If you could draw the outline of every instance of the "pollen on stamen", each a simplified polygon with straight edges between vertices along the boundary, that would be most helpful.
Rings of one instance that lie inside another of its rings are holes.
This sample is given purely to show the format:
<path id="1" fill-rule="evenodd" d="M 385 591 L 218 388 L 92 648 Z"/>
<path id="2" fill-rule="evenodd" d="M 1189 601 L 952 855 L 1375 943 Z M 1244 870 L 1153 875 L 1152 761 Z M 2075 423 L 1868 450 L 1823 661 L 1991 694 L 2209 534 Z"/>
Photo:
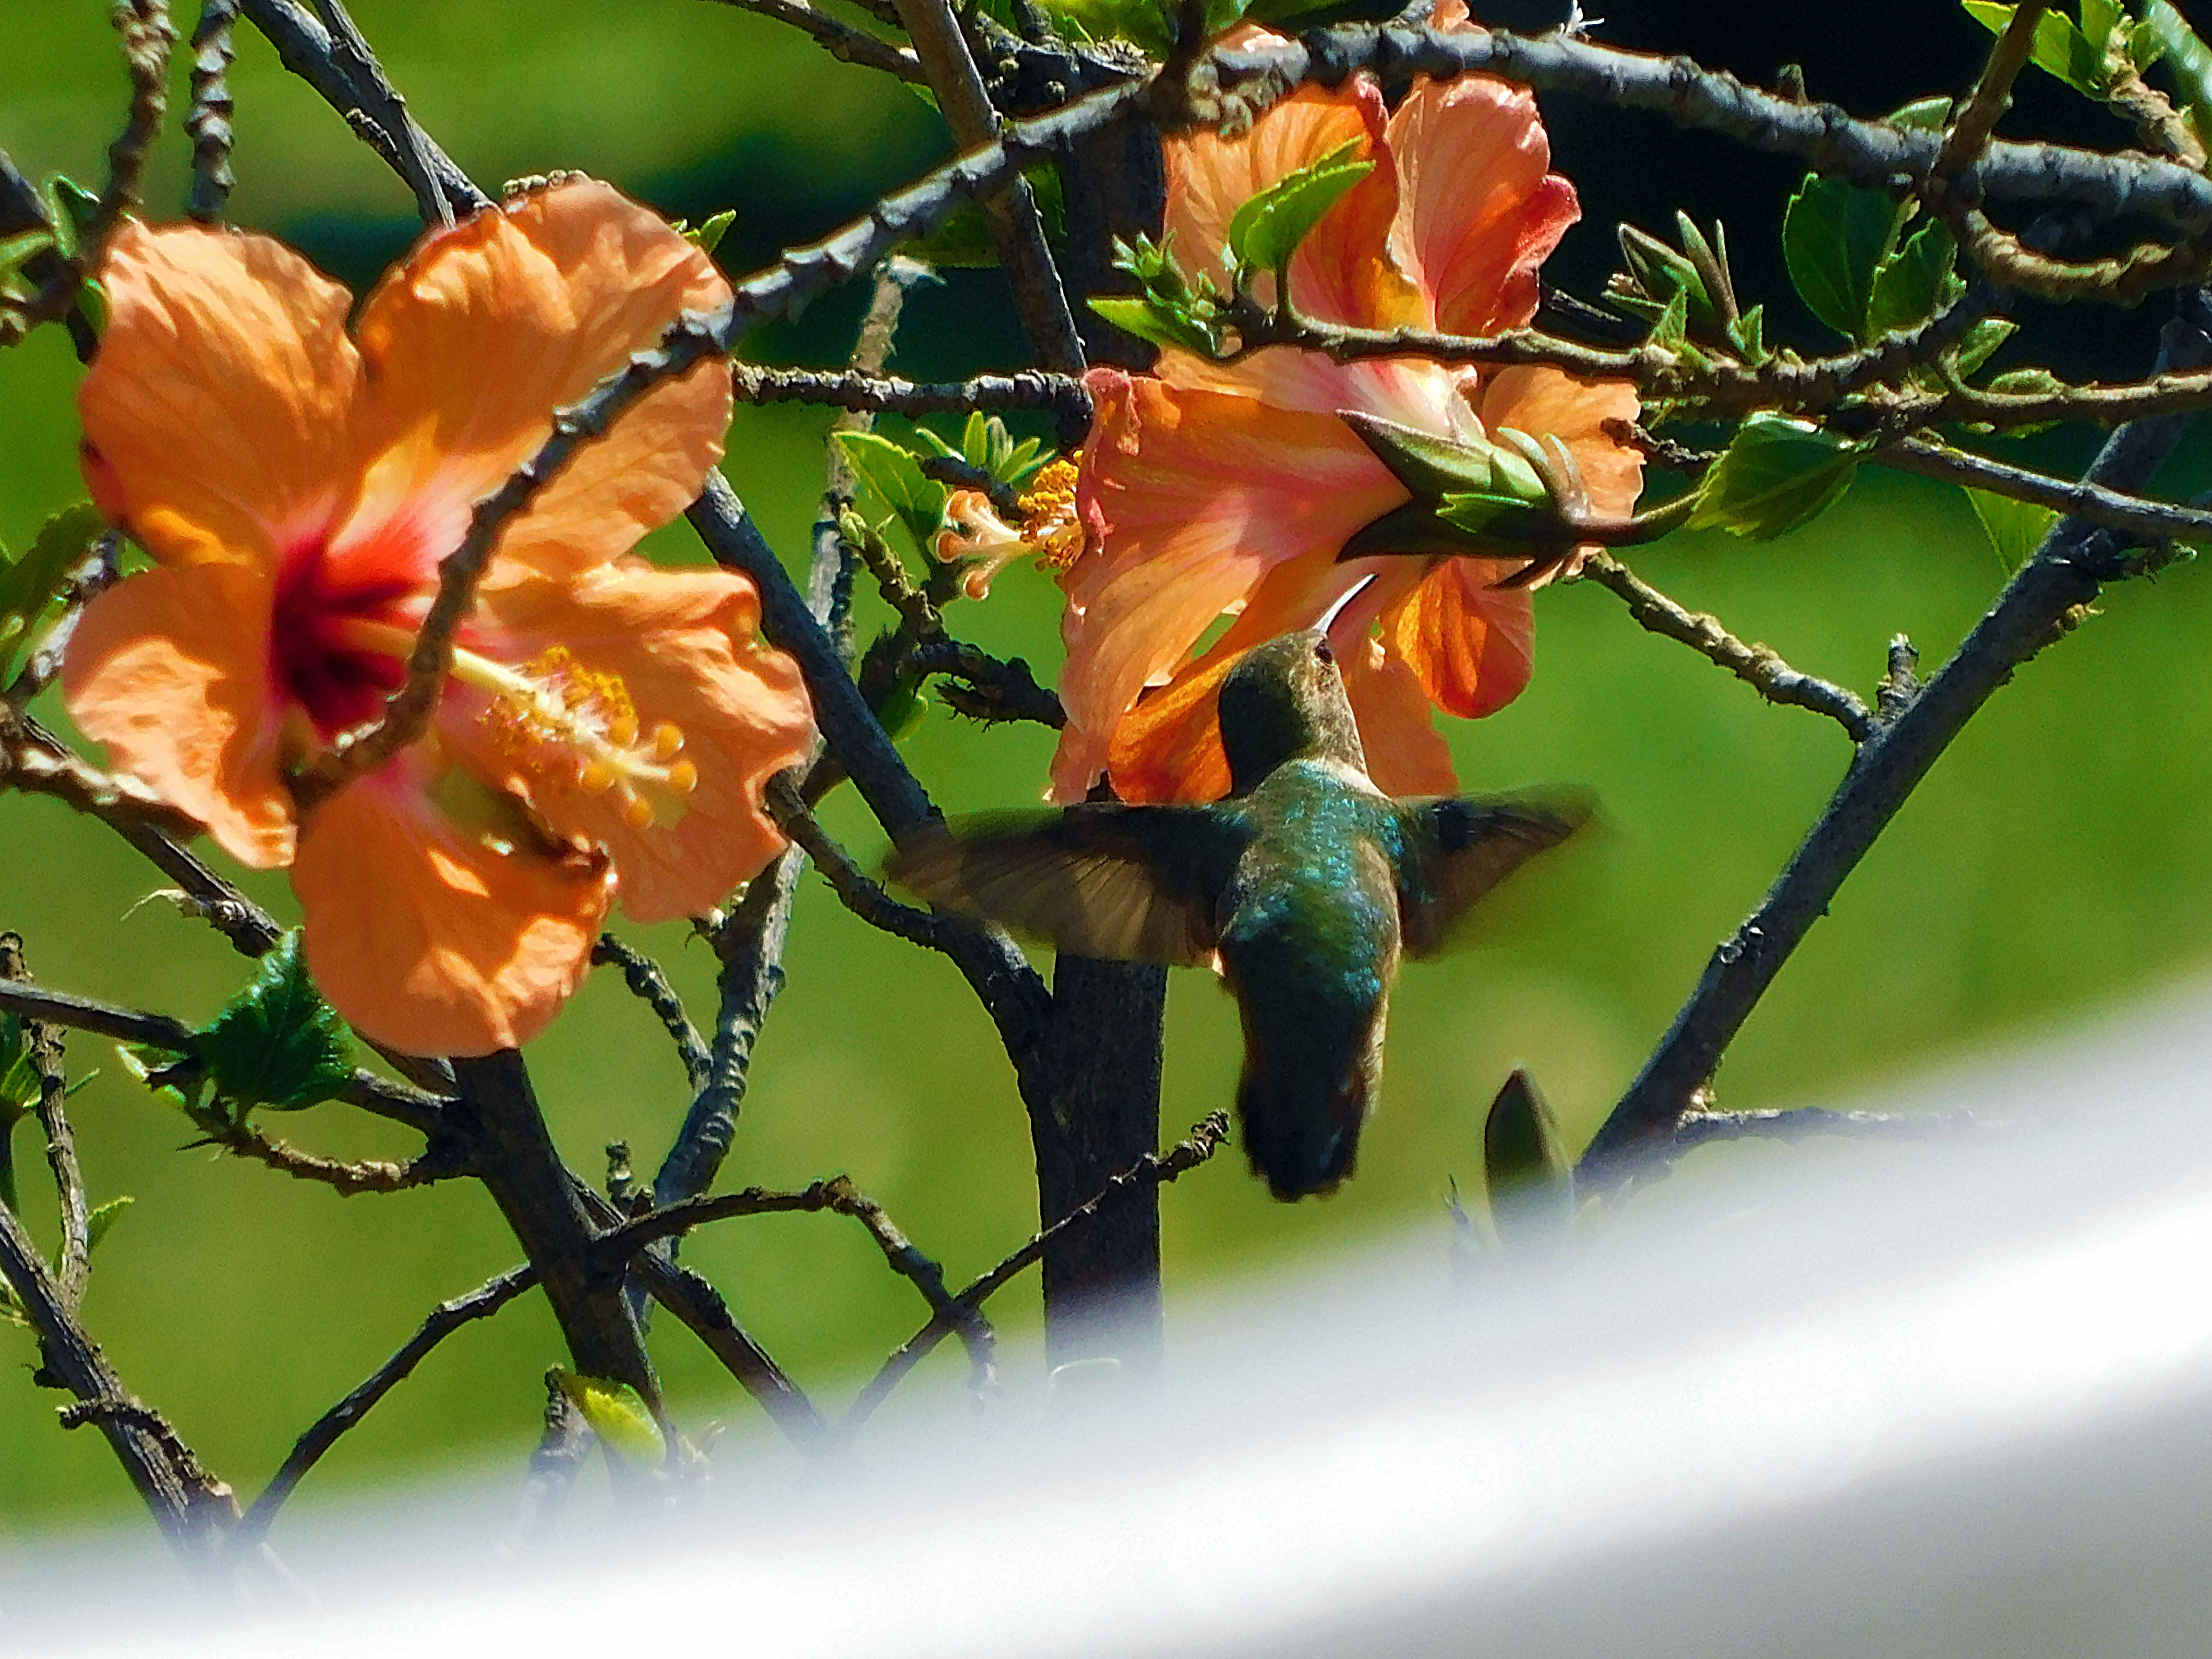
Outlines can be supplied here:
<path id="1" fill-rule="evenodd" d="M 668 720 L 653 724 L 647 743 L 639 743 L 643 725 L 621 675 L 585 668 L 566 646 L 555 645 L 514 669 L 458 653 L 455 676 L 493 693 L 482 722 L 500 748 L 521 771 L 542 786 L 572 787 L 586 795 L 609 796 L 615 809 L 631 828 L 643 831 L 677 811 L 699 784 L 698 767 L 690 761 L 676 759 L 686 743 L 682 729 Z"/>

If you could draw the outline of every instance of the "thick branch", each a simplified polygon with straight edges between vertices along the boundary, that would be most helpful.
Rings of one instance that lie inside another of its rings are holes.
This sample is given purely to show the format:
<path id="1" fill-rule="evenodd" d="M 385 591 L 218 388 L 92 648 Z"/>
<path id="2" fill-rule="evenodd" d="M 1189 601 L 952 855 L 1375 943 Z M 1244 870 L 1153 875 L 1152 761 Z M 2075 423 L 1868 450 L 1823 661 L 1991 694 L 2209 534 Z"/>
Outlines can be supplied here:
<path id="1" fill-rule="evenodd" d="M 1045 410 L 1082 426 L 1091 419 L 1091 399 L 1081 381 L 1073 376 L 1029 369 L 1006 375 L 986 374 L 956 382 L 922 383 L 857 372 L 766 368 L 741 363 L 734 366 L 736 397 L 742 401 L 761 404 L 793 402 L 826 404 L 854 411 L 909 415 L 1024 410 Z"/>
<path id="2" fill-rule="evenodd" d="M 1585 1151 L 1577 1179 L 1598 1192 L 1616 1188 L 1632 1176 L 1640 1156 L 1667 1143 L 1775 975 L 1923 776 L 1988 697 L 2097 595 L 2102 584 L 2130 570 L 2124 548 L 2112 533 L 2079 519 L 2058 524 L 1936 678 L 1917 691 L 1899 684 L 1894 695 L 1898 713 L 1863 743 L 1830 802 L 1756 911 L 1717 951 L 1674 1024 Z M 2181 438 L 2186 420 L 2171 417 L 2131 423 L 2113 434 L 2089 471 L 2088 481 L 2100 489 L 2134 489 L 2144 484 Z M 2197 368 L 2212 357 L 2212 338 L 2179 319 L 2166 326 L 2160 370 Z"/>
<path id="3" fill-rule="evenodd" d="M 199 20 L 192 35 L 191 103 L 184 125 L 193 143 L 193 183 L 188 207 L 189 216 L 204 223 L 221 222 L 234 179 L 228 161 L 234 138 L 232 119 L 234 106 L 226 77 L 234 55 L 233 33 L 238 0 L 204 0 Z"/>

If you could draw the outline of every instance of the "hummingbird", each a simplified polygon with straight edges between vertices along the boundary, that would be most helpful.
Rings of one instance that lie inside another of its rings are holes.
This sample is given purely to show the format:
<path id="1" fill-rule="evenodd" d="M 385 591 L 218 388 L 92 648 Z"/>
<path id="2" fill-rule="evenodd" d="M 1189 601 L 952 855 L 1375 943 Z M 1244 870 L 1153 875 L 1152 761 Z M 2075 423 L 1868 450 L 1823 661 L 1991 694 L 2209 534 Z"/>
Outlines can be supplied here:
<path id="1" fill-rule="evenodd" d="M 1332 1192 L 1352 1170 L 1361 1127 L 1377 1101 L 1389 998 L 1403 955 L 1425 957 L 1442 949 L 1453 920 L 1528 858 L 1568 837 L 1589 815 L 1579 797 L 1392 799 L 1375 786 L 1328 637 L 1317 629 L 1279 637 L 1251 651 L 1225 678 L 1219 694 L 1220 725 L 1232 786 L 1215 804 L 1138 805 L 1097 800 L 1053 812 L 995 815 L 917 830 L 894 848 L 885 872 L 894 881 L 941 907 L 987 917 L 1065 951 L 1105 958 L 1215 967 L 1239 1005 L 1246 1052 L 1236 1103 L 1252 1170 L 1281 1200 Z"/>

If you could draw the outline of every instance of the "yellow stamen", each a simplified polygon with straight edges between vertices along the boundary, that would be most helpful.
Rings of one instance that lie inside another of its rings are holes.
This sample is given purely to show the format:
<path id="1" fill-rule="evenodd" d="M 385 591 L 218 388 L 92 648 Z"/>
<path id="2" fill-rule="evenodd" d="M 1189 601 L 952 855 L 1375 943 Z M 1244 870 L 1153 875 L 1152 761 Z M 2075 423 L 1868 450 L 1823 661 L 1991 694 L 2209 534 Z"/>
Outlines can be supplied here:
<path id="1" fill-rule="evenodd" d="M 1030 490 L 1018 498 L 1017 505 L 1023 516 L 1021 538 L 1037 551 L 1041 565 L 1064 569 L 1083 550 L 1084 533 L 1076 509 L 1076 488 L 1079 475 L 1076 465 L 1063 458 L 1050 462 L 1036 475 Z"/>
<path id="2" fill-rule="evenodd" d="M 458 647 L 453 653 L 451 678 L 490 696 L 481 720 L 501 750 L 537 784 L 570 787 L 586 795 L 612 794 L 613 805 L 631 828 L 644 830 L 659 820 L 664 805 L 678 812 L 699 781 L 696 763 L 674 760 L 686 742 L 679 726 L 664 720 L 653 726 L 650 746 L 640 747 L 641 720 L 621 675 L 585 668 L 566 646 L 556 644 L 516 668 Z M 405 659 L 414 645 L 413 634 L 392 624 L 357 618 L 344 624 L 343 637 L 347 645 Z"/>

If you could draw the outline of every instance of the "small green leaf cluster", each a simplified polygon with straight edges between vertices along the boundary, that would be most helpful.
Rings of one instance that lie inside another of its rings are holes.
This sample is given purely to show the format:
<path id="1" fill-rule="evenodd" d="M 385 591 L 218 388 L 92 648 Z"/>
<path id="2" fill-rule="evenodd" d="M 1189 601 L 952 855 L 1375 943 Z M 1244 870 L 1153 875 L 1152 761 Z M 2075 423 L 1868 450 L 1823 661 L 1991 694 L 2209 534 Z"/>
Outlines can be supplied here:
<path id="1" fill-rule="evenodd" d="M 1147 237 L 1114 240 L 1115 268 L 1130 274 L 1139 290 L 1135 297 L 1091 298 L 1088 302 L 1094 313 L 1124 331 L 1162 348 L 1178 349 L 1211 358 L 1225 350 L 1229 336 L 1226 297 L 1207 273 L 1187 278 L 1175 262 L 1171 233 L 1158 243 Z"/>
<path id="2" fill-rule="evenodd" d="M 735 210 L 726 210 L 708 217 L 696 227 L 690 226 L 687 221 L 680 218 L 672 222 L 672 228 L 707 254 L 714 254 L 730 229 L 733 228 L 737 216 Z"/>
<path id="3" fill-rule="evenodd" d="M 70 574 L 86 559 L 94 539 L 106 528 L 101 514 L 88 501 L 64 508 L 48 518 L 22 556 L 9 560 L 3 548 L 0 552 L 0 679 L 12 674 L 21 648 L 65 591 Z"/>
<path id="4" fill-rule="evenodd" d="M 239 1125 L 255 1109 L 295 1111 L 340 1097 L 355 1074 L 350 1036 L 342 1018 L 316 992 L 304 964 L 299 931 L 293 931 L 260 960 L 253 980 L 210 1022 L 192 1033 L 184 1055 L 156 1070 L 148 1070 L 144 1054 L 125 1054 L 153 1084 L 174 1089 L 195 1117 L 211 1114 L 221 1124 Z"/>
<path id="5" fill-rule="evenodd" d="M 1626 269 L 1610 278 L 1605 297 L 1616 309 L 1651 324 L 1649 342 L 1686 356 L 1693 366 L 1703 367 L 1716 355 L 1754 368 L 1771 356 L 1764 341 L 1764 307 L 1740 310 L 1729 265 L 1724 227 L 1717 222 L 1709 239 L 1686 213 L 1677 213 L 1680 250 L 1638 228 L 1625 224 L 1619 228 L 1619 240 Z"/>
<path id="6" fill-rule="evenodd" d="M 2138 16 L 2121 0 L 2079 0 L 2073 18 L 2054 7 L 2038 18 L 2029 63 L 2082 94 L 2103 102 L 2112 100 L 2154 67 L 2162 64 L 2200 143 L 2212 149 L 2212 50 L 2169 0 L 2148 0 Z M 1968 15 L 1996 34 L 2008 28 L 2017 8 L 1995 0 L 1960 0 Z"/>
<path id="7" fill-rule="evenodd" d="M 29 299 L 34 287 L 25 268 L 42 253 L 51 251 L 64 259 L 75 261 L 80 253 L 83 232 L 94 222 L 99 195 L 58 172 L 47 177 L 39 190 L 47 223 L 0 240 L 0 303 Z M 75 302 L 96 331 L 104 329 L 106 317 L 106 294 L 96 281 L 88 277 L 82 280 Z"/>
<path id="8" fill-rule="evenodd" d="M 1011 489 L 1019 487 L 1049 458 L 1040 439 L 1016 440 L 999 416 L 977 412 L 969 415 L 957 447 L 925 426 L 916 425 L 913 447 L 875 431 L 836 433 L 834 441 L 877 510 L 867 515 L 878 532 L 895 521 L 908 534 L 917 551 L 927 556 L 942 526 L 951 487 L 922 471 L 924 459 L 958 459 Z"/>

